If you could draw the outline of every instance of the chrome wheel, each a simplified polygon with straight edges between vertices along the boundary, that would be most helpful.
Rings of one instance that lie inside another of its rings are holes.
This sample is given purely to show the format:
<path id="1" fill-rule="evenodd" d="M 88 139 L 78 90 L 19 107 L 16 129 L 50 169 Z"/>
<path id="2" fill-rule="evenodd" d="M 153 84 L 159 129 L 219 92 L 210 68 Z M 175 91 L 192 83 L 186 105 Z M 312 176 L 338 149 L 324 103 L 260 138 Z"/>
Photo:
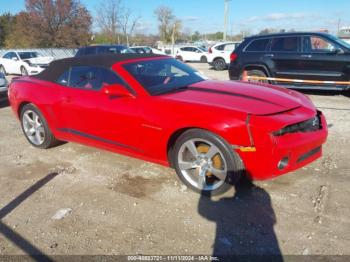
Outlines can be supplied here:
<path id="1" fill-rule="evenodd" d="M 223 154 L 217 146 L 207 140 L 194 138 L 189 140 L 182 144 L 178 152 L 177 160 L 179 168 L 183 176 L 191 185 L 200 190 L 209 191 L 215 190 L 225 183 L 227 175 L 227 164 Z"/>
<path id="2" fill-rule="evenodd" d="M 38 146 L 44 143 L 45 139 L 45 131 L 42 120 L 41 119 L 37 113 L 31 110 L 28 110 L 23 113 L 22 119 L 23 127 L 25 134 L 27 137 L 33 144 Z"/>

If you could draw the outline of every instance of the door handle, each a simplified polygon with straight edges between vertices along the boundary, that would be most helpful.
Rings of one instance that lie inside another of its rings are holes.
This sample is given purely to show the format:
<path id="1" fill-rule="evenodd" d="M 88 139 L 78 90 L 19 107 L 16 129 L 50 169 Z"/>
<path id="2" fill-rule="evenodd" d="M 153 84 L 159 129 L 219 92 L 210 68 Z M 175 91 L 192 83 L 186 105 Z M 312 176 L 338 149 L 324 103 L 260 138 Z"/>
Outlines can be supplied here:
<path id="1" fill-rule="evenodd" d="M 263 56 L 268 57 L 274 57 L 274 54 L 266 54 Z"/>
<path id="2" fill-rule="evenodd" d="M 301 55 L 302 58 L 312 58 L 312 55 Z"/>

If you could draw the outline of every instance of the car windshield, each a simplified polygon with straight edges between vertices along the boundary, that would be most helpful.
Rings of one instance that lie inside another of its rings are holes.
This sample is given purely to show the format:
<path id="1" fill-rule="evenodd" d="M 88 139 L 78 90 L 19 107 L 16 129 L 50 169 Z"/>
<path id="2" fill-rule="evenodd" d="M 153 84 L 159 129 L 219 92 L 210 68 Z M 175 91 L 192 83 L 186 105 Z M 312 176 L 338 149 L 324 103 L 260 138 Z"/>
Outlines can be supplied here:
<path id="1" fill-rule="evenodd" d="M 331 39 L 332 39 L 339 44 L 349 49 L 350 49 L 350 43 L 347 42 L 335 36 L 331 35 L 330 34 Z"/>
<path id="2" fill-rule="evenodd" d="M 149 94 L 153 95 L 157 95 L 184 90 L 188 86 L 195 83 L 200 82 L 205 80 L 205 77 L 203 76 L 197 71 L 186 65 L 185 64 L 174 59 L 160 59 L 156 60 L 149 60 L 132 63 L 124 65 L 124 68 L 147 90 Z"/>
<path id="3" fill-rule="evenodd" d="M 28 59 L 35 58 L 41 56 L 37 53 L 39 52 L 18 52 L 18 54 L 22 60 L 24 59 Z"/>

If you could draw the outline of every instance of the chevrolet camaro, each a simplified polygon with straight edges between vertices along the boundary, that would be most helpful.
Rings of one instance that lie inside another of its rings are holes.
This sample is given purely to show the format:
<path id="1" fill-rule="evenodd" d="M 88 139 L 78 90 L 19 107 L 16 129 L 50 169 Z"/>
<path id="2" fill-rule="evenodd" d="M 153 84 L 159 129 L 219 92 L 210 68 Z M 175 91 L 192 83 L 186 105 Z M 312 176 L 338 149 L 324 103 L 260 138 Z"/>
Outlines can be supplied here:
<path id="1" fill-rule="evenodd" d="M 19 119 L 26 139 L 35 147 L 46 149 L 56 145 L 61 141 L 72 141 L 116 152 L 174 168 L 180 179 L 189 187 L 198 192 L 216 194 L 224 192 L 237 183 L 242 175 L 254 180 L 263 180 L 275 177 L 297 169 L 319 158 L 322 153 L 322 147 L 327 137 L 327 125 L 323 114 L 315 108 L 309 98 L 297 92 L 265 84 L 257 84 L 229 81 L 217 81 L 209 80 L 199 72 L 181 62 L 167 56 L 151 54 L 115 54 L 113 55 L 95 55 L 64 59 L 52 62 L 46 70 L 35 76 L 20 77 L 13 80 L 9 88 L 9 98 L 13 111 Z"/>

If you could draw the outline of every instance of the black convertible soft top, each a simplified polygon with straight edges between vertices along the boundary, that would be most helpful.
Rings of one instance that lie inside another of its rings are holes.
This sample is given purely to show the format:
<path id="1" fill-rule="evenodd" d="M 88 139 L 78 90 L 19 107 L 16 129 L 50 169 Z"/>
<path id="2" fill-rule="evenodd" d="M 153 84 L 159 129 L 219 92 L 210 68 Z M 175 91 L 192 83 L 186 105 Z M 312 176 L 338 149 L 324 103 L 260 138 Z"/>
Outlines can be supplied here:
<path id="1" fill-rule="evenodd" d="M 115 63 L 125 61 L 145 58 L 162 57 L 168 57 L 164 55 L 150 54 L 124 53 L 126 54 L 106 54 L 90 55 L 78 57 L 67 58 L 53 61 L 48 68 L 37 75 L 32 77 L 34 77 L 41 80 L 53 82 L 57 80 L 62 74 L 72 66 L 99 66 L 107 68 L 111 68 Z"/>

